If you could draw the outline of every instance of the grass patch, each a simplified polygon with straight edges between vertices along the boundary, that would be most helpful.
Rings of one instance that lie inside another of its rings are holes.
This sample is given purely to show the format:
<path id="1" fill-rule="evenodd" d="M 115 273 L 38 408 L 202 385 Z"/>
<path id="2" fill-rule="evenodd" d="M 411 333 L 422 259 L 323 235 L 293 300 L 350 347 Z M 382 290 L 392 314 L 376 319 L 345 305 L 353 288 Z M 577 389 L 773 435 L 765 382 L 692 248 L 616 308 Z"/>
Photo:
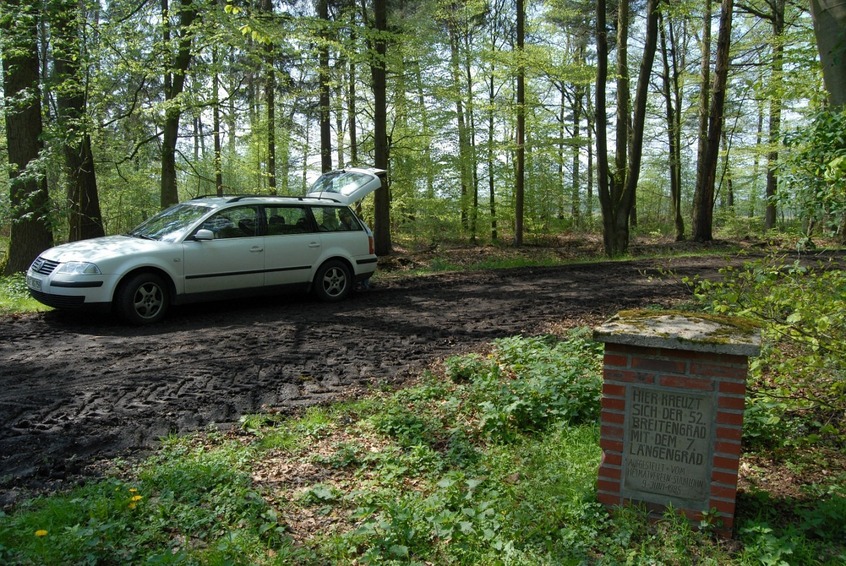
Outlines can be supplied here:
<path id="1" fill-rule="evenodd" d="M 0 315 L 45 311 L 52 309 L 31 298 L 26 286 L 25 277 L 24 273 L 20 273 L 9 276 L 0 277 Z"/>
<path id="2" fill-rule="evenodd" d="M 137 468 L 65 493 L 29 500 L 7 515 L 0 514 L 0 562 L 22 564 L 167 563 L 204 564 L 730 564 L 839 564 L 846 560 L 842 526 L 846 518 L 846 475 L 815 484 L 806 495 L 773 504 L 760 494 L 740 500 L 737 542 L 727 546 L 670 513 L 657 523 L 649 522 L 644 509 L 629 508 L 610 514 L 594 498 L 599 457 L 597 413 L 600 390 L 600 348 L 584 329 L 559 337 L 511 338 L 495 341 L 489 352 L 450 357 L 411 387 L 329 407 L 312 408 L 296 419 L 270 415 L 245 415 L 238 430 L 166 439 L 161 450 Z M 789 517 L 770 511 L 790 509 Z"/>

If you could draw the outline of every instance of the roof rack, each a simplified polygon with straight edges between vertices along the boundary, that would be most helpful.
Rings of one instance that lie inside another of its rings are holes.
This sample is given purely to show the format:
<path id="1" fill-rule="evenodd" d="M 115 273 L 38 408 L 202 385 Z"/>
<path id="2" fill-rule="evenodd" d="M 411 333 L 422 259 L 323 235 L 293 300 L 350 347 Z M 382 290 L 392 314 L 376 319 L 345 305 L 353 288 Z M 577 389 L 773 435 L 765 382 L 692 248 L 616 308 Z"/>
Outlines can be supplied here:
<path id="1" fill-rule="evenodd" d="M 228 203 L 237 202 L 244 199 L 281 198 L 302 201 L 306 199 L 313 200 L 324 200 L 336 203 L 341 203 L 341 201 L 330 197 L 318 196 L 313 197 L 282 195 L 254 194 L 226 194 L 222 195 L 212 194 L 200 195 L 192 198 L 191 200 L 197 200 L 209 198 L 226 198 Z"/>
<path id="2" fill-rule="evenodd" d="M 224 194 L 220 195 L 216 193 L 210 194 L 204 194 L 193 197 L 189 200 L 196 200 L 212 198 L 229 198 L 237 196 L 241 196 L 234 194 Z"/>

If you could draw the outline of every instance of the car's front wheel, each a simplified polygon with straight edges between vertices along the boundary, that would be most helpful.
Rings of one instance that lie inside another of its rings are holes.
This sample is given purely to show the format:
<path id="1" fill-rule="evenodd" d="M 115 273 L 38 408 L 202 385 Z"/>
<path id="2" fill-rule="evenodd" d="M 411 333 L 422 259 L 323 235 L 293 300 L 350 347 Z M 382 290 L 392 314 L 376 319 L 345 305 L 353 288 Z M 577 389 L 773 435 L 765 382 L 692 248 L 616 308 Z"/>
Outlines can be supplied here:
<path id="1" fill-rule="evenodd" d="M 344 262 L 337 260 L 329 260 L 319 267 L 316 274 L 314 284 L 314 291 L 317 297 L 321 300 L 329 302 L 341 301 L 349 295 L 352 289 L 352 276 L 349 268 Z"/>
<path id="2" fill-rule="evenodd" d="M 161 276 L 151 273 L 141 273 L 133 276 L 122 284 L 116 295 L 115 307 L 118 313 L 123 319 L 132 324 L 141 325 L 154 323 L 160 321 L 165 315 L 168 309 L 170 301 L 168 286 Z"/>

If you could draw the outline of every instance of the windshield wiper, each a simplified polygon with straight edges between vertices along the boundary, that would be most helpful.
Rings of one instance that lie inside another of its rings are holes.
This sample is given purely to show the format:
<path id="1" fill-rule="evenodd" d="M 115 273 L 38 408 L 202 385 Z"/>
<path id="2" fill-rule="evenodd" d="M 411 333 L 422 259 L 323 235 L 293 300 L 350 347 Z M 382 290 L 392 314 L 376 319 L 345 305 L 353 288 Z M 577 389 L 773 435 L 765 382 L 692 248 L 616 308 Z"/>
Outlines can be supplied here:
<path id="1" fill-rule="evenodd" d="M 157 238 L 153 237 L 149 235 L 138 232 L 129 232 L 127 235 L 131 237 L 139 238 L 153 241 L 157 241 Z"/>

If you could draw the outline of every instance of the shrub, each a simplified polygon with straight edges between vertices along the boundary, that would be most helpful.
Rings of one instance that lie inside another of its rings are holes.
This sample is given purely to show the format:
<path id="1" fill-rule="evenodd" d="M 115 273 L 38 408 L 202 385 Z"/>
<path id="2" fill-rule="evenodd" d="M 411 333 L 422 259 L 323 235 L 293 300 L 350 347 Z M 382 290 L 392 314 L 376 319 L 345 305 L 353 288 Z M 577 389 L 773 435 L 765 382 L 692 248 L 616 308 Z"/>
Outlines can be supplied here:
<path id="1" fill-rule="evenodd" d="M 797 261 L 786 265 L 778 256 L 749 263 L 742 269 L 725 268 L 721 282 L 699 281 L 695 293 L 709 311 L 749 317 L 762 323 L 764 342 L 761 356 L 751 362 L 751 374 L 748 436 L 750 440 L 776 444 L 803 438 L 810 442 L 826 440 L 840 446 L 846 439 L 843 420 L 846 413 L 846 286 L 846 272 L 824 264 L 809 268 Z"/>
<path id="2" fill-rule="evenodd" d="M 578 424 L 594 420 L 598 417 L 601 380 L 598 365 L 600 346 L 586 341 L 580 336 L 571 335 L 567 340 L 559 341 L 553 337 L 521 338 L 505 338 L 495 342 L 493 356 L 505 370 L 503 377 L 492 384 L 493 375 L 485 373 L 474 382 L 487 391 L 487 398 L 480 403 L 482 428 L 494 441 L 513 441 L 519 434 L 543 431 L 553 423 Z"/>

